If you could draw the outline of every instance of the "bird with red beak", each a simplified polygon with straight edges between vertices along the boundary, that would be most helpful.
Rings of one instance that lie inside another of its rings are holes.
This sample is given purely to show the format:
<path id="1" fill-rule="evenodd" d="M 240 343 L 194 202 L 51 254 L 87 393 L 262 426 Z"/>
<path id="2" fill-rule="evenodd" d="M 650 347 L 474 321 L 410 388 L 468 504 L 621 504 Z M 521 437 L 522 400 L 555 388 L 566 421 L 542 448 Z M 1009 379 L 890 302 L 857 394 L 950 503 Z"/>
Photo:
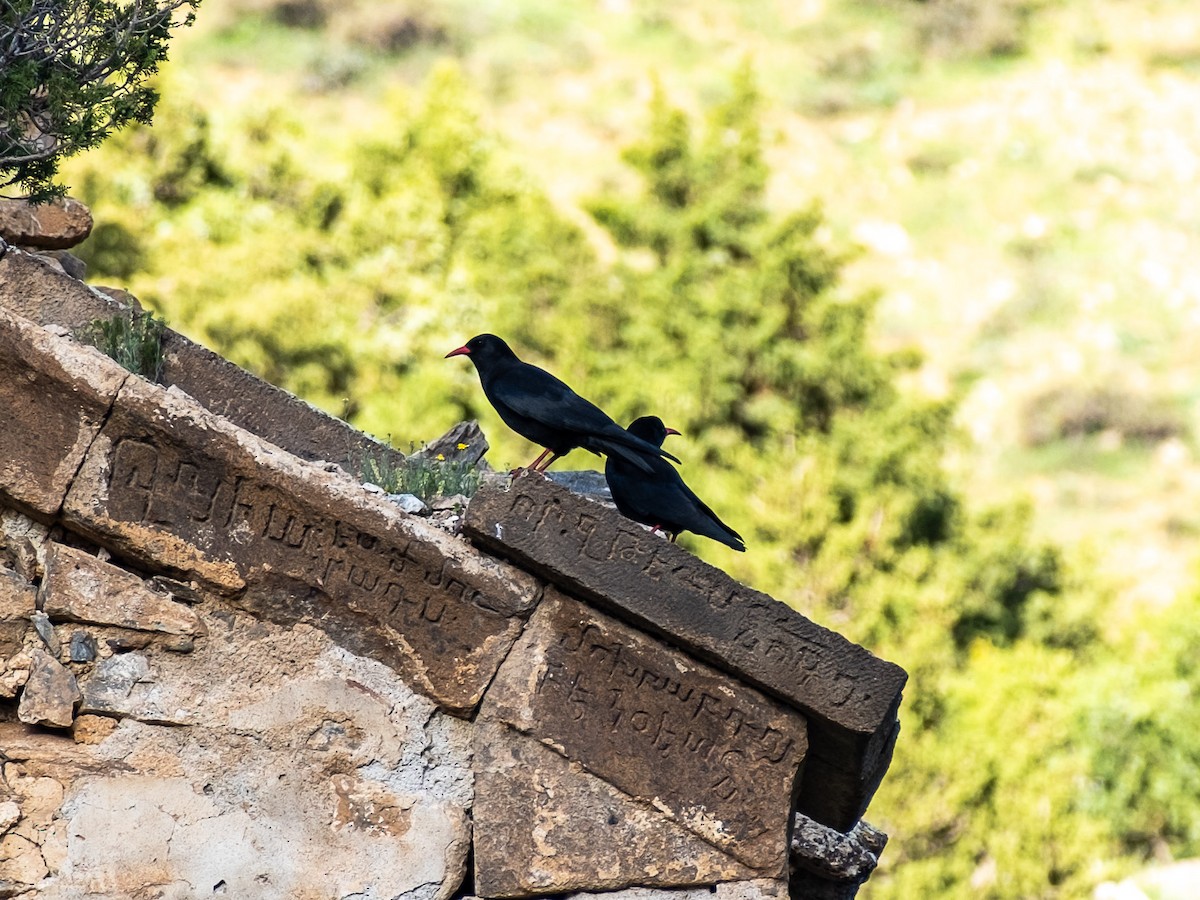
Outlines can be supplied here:
<path id="1" fill-rule="evenodd" d="M 579 395 L 549 372 L 521 360 L 501 338 L 491 334 L 480 334 L 445 356 L 467 356 L 475 366 L 485 395 L 509 429 L 545 449 L 534 462 L 518 472 L 527 470 L 542 473 L 559 457 L 578 447 L 619 458 L 635 469 L 649 474 L 653 472 L 653 462 L 667 458 L 678 462 L 677 458 L 619 426 L 597 406 Z"/>

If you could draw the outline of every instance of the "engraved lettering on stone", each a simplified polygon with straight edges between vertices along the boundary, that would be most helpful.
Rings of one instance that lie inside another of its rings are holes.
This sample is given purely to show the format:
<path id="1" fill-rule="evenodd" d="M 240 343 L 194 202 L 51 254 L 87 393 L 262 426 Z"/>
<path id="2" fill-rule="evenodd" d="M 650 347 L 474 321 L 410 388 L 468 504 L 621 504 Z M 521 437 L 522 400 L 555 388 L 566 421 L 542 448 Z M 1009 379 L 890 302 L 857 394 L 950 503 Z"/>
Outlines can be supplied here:
<path id="1" fill-rule="evenodd" d="M 110 503 L 115 507 L 119 507 L 119 514 L 114 508 L 114 514 L 126 520 L 141 523 L 145 522 L 154 486 L 159 455 L 157 449 L 148 443 L 126 438 L 117 443 L 114 452 L 110 482 L 113 489 Z"/>
<path id="2" fill-rule="evenodd" d="M 597 624 L 569 622 L 547 655 L 546 665 L 535 690 L 552 702 L 568 702 L 573 720 L 580 721 L 598 696 L 605 697 L 603 718 L 587 717 L 590 722 L 603 722 L 605 731 L 644 743 L 665 759 L 684 754 L 707 766 L 715 765 L 726 770 L 715 777 L 714 788 L 721 784 L 730 798 L 736 791 L 736 773 L 727 770 L 750 761 L 779 766 L 795 753 L 795 741 L 775 728 L 759 722 L 755 715 L 719 693 L 685 684 L 686 674 L 671 678 L 646 665 L 637 649 L 607 635 Z"/>

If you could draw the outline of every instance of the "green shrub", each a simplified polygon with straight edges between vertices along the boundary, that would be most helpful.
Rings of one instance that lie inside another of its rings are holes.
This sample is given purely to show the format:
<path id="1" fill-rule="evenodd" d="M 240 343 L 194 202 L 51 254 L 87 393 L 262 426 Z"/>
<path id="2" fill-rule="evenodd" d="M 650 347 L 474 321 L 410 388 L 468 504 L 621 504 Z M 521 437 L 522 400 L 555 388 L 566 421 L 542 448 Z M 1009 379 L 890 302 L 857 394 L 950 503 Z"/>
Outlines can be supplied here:
<path id="1" fill-rule="evenodd" d="M 427 503 L 437 498 L 459 495 L 470 497 L 477 491 L 482 482 L 482 471 L 469 461 L 410 456 L 400 465 L 393 464 L 390 459 L 382 457 L 369 457 L 363 460 L 361 468 L 363 480 L 377 485 L 389 493 L 402 493 L 413 494 Z"/>
<path id="2" fill-rule="evenodd" d="M 147 311 L 129 315 L 118 315 L 108 319 L 95 319 L 77 332 L 79 339 L 96 347 L 128 370 L 153 382 L 161 380 L 163 361 L 162 336 L 167 323 Z"/>
<path id="3" fill-rule="evenodd" d="M 1092 436 L 1105 432 L 1112 432 L 1127 440 L 1140 443 L 1153 443 L 1185 434 L 1186 427 L 1182 414 L 1164 399 L 1109 386 L 1072 386 L 1057 386 L 1032 398 L 1026 403 L 1022 413 L 1022 440 L 1028 446 L 1040 446 L 1059 440 Z"/>

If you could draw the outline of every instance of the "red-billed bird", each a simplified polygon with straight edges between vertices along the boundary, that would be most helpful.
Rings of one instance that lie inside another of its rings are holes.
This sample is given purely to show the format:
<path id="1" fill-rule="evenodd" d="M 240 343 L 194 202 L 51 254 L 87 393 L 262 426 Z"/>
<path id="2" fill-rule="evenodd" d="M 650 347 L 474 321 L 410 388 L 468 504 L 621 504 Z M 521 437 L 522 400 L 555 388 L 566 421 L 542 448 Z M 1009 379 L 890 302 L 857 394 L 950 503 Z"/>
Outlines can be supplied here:
<path id="1" fill-rule="evenodd" d="M 619 426 L 605 413 L 548 372 L 520 360 L 500 337 L 482 333 L 445 356 L 467 355 L 476 367 L 485 395 L 507 426 L 523 437 L 546 449 L 527 469 L 542 473 L 557 458 L 578 447 L 620 459 L 635 471 L 653 473 L 652 463 L 667 465 L 660 457 L 678 460 L 657 446 L 631 434 Z"/>
<path id="2" fill-rule="evenodd" d="M 610 456 L 606 463 L 605 474 L 613 500 L 619 512 L 630 519 L 668 533 L 672 542 L 681 531 L 688 531 L 713 539 L 738 551 L 745 551 L 744 539 L 728 526 L 685 484 L 675 468 L 660 459 L 651 460 L 653 471 L 649 473 L 630 465 L 622 459 Z M 628 426 L 628 432 L 652 444 L 661 445 L 667 435 L 680 433 L 666 426 L 657 416 L 645 416 L 635 420 Z"/>

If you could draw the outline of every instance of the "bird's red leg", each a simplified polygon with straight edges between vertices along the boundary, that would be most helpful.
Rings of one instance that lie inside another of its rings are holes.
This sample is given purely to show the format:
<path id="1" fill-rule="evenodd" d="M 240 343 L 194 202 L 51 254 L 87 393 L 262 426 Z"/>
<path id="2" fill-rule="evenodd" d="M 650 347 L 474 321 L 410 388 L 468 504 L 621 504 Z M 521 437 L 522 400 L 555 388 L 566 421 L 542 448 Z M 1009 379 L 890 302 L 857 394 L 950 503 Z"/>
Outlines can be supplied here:
<path id="1" fill-rule="evenodd" d="M 547 455 L 551 454 L 550 449 L 545 449 L 528 467 L 519 467 L 511 471 L 512 476 L 517 476 L 527 471 L 541 472 L 543 470 L 538 468 Z"/>
<path id="2" fill-rule="evenodd" d="M 541 474 L 544 474 L 547 468 L 558 458 L 558 454 L 550 453 L 550 451 L 545 451 L 550 454 L 549 458 L 539 467 L 535 461 L 533 468 L 533 470 Z M 539 462 L 541 461 L 541 457 L 539 457 Z M 543 454 L 544 457 L 547 454 Z"/>

